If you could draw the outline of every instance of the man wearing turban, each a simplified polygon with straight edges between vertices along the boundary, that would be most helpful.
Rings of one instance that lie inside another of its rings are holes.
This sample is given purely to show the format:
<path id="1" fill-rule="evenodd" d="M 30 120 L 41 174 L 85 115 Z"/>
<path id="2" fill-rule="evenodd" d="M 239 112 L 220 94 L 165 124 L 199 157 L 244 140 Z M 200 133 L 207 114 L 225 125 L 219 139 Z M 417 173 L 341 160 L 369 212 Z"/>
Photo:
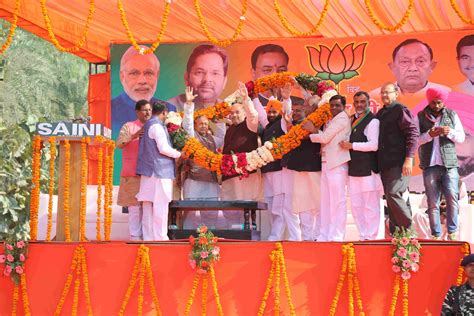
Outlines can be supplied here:
<path id="1" fill-rule="evenodd" d="M 455 148 L 456 144 L 463 143 L 465 138 L 465 134 L 460 120 L 455 111 L 446 108 L 446 103 L 449 93 L 442 89 L 431 88 L 426 91 L 426 97 L 429 103 L 417 116 L 417 123 L 420 131 L 419 148 L 420 167 L 423 171 L 423 178 L 428 204 L 428 210 L 432 239 L 440 239 L 442 231 L 440 220 L 440 197 L 441 191 L 444 195 L 446 200 L 446 207 L 448 239 L 454 240 L 458 229 L 458 213 L 459 209 L 458 198 L 459 193 L 458 184 L 459 180 L 458 167 L 458 162 Z"/>

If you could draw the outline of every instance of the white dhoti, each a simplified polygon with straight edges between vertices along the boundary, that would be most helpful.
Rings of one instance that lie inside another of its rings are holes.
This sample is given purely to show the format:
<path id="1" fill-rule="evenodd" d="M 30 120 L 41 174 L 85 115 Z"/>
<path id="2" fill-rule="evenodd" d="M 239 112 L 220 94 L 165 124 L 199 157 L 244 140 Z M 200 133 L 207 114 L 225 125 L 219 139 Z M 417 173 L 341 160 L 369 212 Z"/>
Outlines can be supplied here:
<path id="1" fill-rule="evenodd" d="M 218 183 L 216 182 L 199 181 L 187 178 L 185 181 L 183 187 L 183 199 L 202 200 L 219 200 L 220 188 Z M 197 211 L 193 212 L 185 212 L 183 218 L 183 229 L 196 229 L 201 223 L 212 229 L 216 229 L 217 225 L 219 211 Z"/>
<path id="2" fill-rule="evenodd" d="M 360 240 L 375 240 L 379 234 L 380 222 L 383 215 L 380 205 L 383 189 L 381 180 L 379 175 L 372 172 L 371 176 L 359 177 L 355 177 L 349 176 L 349 190 L 351 202 L 351 209 L 354 220 L 359 232 Z"/>
<path id="3" fill-rule="evenodd" d="M 303 240 L 309 240 L 313 241 L 319 238 L 320 230 L 320 213 L 321 201 L 320 196 L 321 172 L 297 171 L 289 170 L 293 175 L 292 206 L 292 212 L 298 214 L 300 219 L 302 236 Z"/>
<path id="4" fill-rule="evenodd" d="M 263 174 L 264 186 L 264 193 L 265 201 L 268 205 L 268 209 L 271 217 L 271 232 L 268 238 L 270 241 L 282 240 L 285 228 L 285 226 L 288 227 L 289 236 L 289 240 L 299 241 L 301 238 L 300 222 L 298 216 L 292 212 L 292 202 L 291 193 L 293 189 L 293 176 L 287 168 L 282 169 L 284 170 L 265 173 Z"/>
<path id="5" fill-rule="evenodd" d="M 249 175 L 249 177 L 240 179 L 237 177 L 230 178 L 222 182 L 221 191 L 221 200 L 246 200 L 261 201 L 263 196 L 263 181 L 259 171 Z M 232 228 L 232 225 L 237 224 L 243 224 L 244 220 L 243 212 L 239 211 L 232 211 L 224 210 L 223 215 L 226 220 L 228 228 Z"/>
<path id="6" fill-rule="evenodd" d="M 328 170 L 325 162 L 322 163 L 321 186 L 321 227 L 318 241 L 343 241 L 345 236 L 347 212 L 346 201 L 346 187 L 348 179 L 348 164 L 346 163 Z"/>
<path id="7" fill-rule="evenodd" d="M 141 176 L 140 183 L 140 189 L 137 195 L 137 200 L 143 203 L 143 215 L 142 220 L 143 236 L 143 240 L 147 241 L 154 240 L 168 240 L 167 232 L 168 230 L 168 209 L 169 203 L 172 199 L 173 189 L 173 179 L 164 179 L 152 177 Z"/>

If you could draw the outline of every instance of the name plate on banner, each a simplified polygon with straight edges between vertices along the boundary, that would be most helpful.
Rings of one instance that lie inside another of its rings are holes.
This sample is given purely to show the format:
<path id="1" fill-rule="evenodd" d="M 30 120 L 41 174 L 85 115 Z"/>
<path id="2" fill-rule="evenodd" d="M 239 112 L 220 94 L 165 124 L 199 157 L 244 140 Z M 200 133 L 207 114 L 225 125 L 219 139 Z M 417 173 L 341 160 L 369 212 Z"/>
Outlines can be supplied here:
<path id="1" fill-rule="evenodd" d="M 86 137 L 103 136 L 111 139 L 111 129 L 106 127 L 101 124 L 81 123 L 65 122 L 61 122 L 51 123 L 45 122 L 43 123 L 37 123 L 36 127 L 37 129 L 37 134 L 41 136 L 52 136 L 75 137 Z"/>

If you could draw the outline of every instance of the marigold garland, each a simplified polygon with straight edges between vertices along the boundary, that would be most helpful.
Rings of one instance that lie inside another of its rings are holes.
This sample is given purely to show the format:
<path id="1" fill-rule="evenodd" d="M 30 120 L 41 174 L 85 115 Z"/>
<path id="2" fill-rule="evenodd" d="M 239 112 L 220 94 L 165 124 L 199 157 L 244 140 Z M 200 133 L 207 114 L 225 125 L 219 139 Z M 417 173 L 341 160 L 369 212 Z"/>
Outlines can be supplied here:
<path id="1" fill-rule="evenodd" d="M 292 299 L 291 290 L 288 279 L 282 243 L 278 242 L 274 244 L 276 248 L 271 252 L 270 257 L 271 262 L 272 262 L 263 297 L 257 315 L 261 316 L 265 313 L 265 309 L 267 305 L 267 300 L 272 286 L 275 282 L 274 290 L 275 294 L 274 310 L 276 316 L 280 314 L 280 277 L 283 276 L 284 285 L 288 303 L 290 311 L 290 315 L 296 315 L 295 308 Z"/>
<path id="2" fill-rule="evenodd" d="M 80 231 L 79 240 L 83 242 L 87 241 L 86 236 L 86 217 L 87 195 L 87 177 L 88 171 L 87 162 L 88 164 L 87 155 L 87 146 L 90 141 L 90 137 L 83 137 L 81 140 L 81 170 L 80 191 L 81 195 L 80 196 L 80 226 L 79 233 Z"/>
<path id="3" fill-rule="evenodd" d="M 131 295 L 136 285 L 137 281 L 137 276 L 139 277 L 138 302 L 137 309 L 138 315 L 142 315 L 143 309 L 143 304 L 144 284 L 146 280 L 148 284 L 154 305 L 155 305 L 156 314 L 160 316 L 162 315 L 162 312 L 159 303 L 154 284 L 152 271 L 151 268 L 151 262 L 149 256 L 149 248 L 143 244 L 139 247 L 128 288 L 123 299 L 119 313 L 119 316 L 123 316 L 125 312 L 127 306 Z"/>
<path id="4" fill-rule="evenodd" d="M 54 315 L 59 316 L 64 305 L 66 298 L 68 294 L 73 280 L 74 274 L 76 275 L 73 298 L 73 302 L 71 314 L 73 315 L 77 315 L 78 304 L 79 298 L 79 291 L 81 283 L 81 274 L 82 276 L 83 290 L 86 302 L 87 315 L 93 315 L 92 308 L 90 297 L 86 258 L 85 255 L 86 251 L 83 245 L 80 245 L 75 248 L 72 260 L 70 270 L 68 274 L 64 288 L 54 314 Z"/>
<path id="5" fill-rule="evenodd" d="M 390 308 L 389 312 L 389 316 L 391 316 L 395 315 L 396 306 L 397 304 L 398 296 L 400 288 L 400 275 L 398 274 L 396 274 L 394 282 L 393 290 Z"/>
<path id="6" fill-rule="evenodd" d="M 240 34 L 244 25 L 245 21 L 245 15 L 247 11 L 247 0 L 243 0 L 242 7 L 241 16 L 240 16 L 238 25 L 233 35 L 230 39 L 223 40 L 219 40 L 211 34 L 209 30 L 206 22 L 201 10 L 199 0 L 194 0 L 194 4 L 196 13 L 201 27 L 209 41 L 215 45 L 225 47 L 229 45 L 235 41 Z"/>
<path id="7" fill-rule="evenodd" d="M 32 182 L 33 186 L 31 194 L 30 209 L 30 240 L 37 240 L 38 220 L 39 203 L 40 189 L 40 185 L 41 167 L 40 169 L 42 150 L 42 142 L 40 136 L 36 135 L 33 139 L 32 145 L 33 149 L 32 158 Z"/>
<path id="8" fill-rule="evenodd" d="M 461 262 L 465 256 L 469 255 L 470 253 L 469 245 L 466 241 L 461 247 L 461 251 L 462 255 L 458 269 L 456 281 L 456 285 L 459 286 L 463 283 L 464 273 L 464 267 L 461 266 Z"/>
<path id="9" fill-rule="evenodd" d="M 50 146 L 50 150 L 49 173 L 49 192 L 48 209 L 47 226 L 46 241 L 50 241 L 51 239 L 52 222 L 53 204 L 54 187 L 55 181 L 55 167 L 56 145 L 56 138 L 52 135 L 48 140 Z"/>
<path id="10" fill-rule="evenodd" d="M 349 315 L 354 315 L 355 308 L 354 303 L 354 291 L 355 293 L 355 299 L 357 303 L 357 307 L 359 310 L 359 316 L 365 315 L 365 312 L 363 310 L 363 305 L 361 296 L 359 278 L 358 280 L 357 273 L 355 251 L 352 243 L 342 245 L 341 250 L 343 256 L 342 261 L 341 271 L 339 275 L 339 279 L 336 288 L 336 292 L 331 304 L 329 315 L 335 315 L 337 308 L 338 303 L 346 275 L 347 275 L 348 285 L 348 303 Z"/>
<path id="11" fill-rule="evenodd" d="M 13 37 L 17 27 L 18 17 L 21 1 L 19 0 L 15 0 L 15 5 L 13 13 L 13 17 L 6 40 L 0 49 L 0 55 L 2 55 L 9 47 L 13 39 Z"/>
<path id="12" fill-rule="evenodd" d="M 66 48 L 60 44 L 56 37 L 52 28 L 51 21 L 49 17 L 48 12 L 46 5 L 46 0 L 40 0 L 41 9 L 48 34 L 53 44 L 59 51 L 64 52 L 74 53 L 79 51 L 84 45 L 86 41 L 90 27 L 91 22 L 95 11 L 95 5 L 94 0 L 90 0 L 89 11 L 84 28 L 83 32 L 79 41 L 71 47 Z"/>
<path id="13" fill-rule="evenodd" d="M 164 14 L 163 12 L 161 23 L 160 30 L 155 42 L 153 42 L 150 48 L 144 49 L 140 47 L 135 38 L 131 30 L 127 20 L 125 10 L 122 1 L 118 0 L 118 9 L 120 13 L 122 23 L 125 29 L 130 42 L 135 49 L 142 54 L 146 54 L 153 53 L 157 49 L 161 42 L 167 27 L 167 22 L 170 11 L 171 4 L 170 0 L 165 1 Z"/>
<path id="14" fill-rule="evenodd" d="M 114 164 L 113 155 L 115 146 L 115 142 L 111 140 L 107 140 L 106 145 L 107 150 L 105 164 L 105 171 L 104 204 L 104 237 L 106 241 L 110 241 L 111 228 L 112 222 L 112 213 L 113 191 L 113 172 Z"/>
<path id="15" fill-rule="evenodd" d="M 468 24 L 474 25 L 474 19 L 468 19 L 461 11 L 457 3 L 458 2 L 454 0 L 450 0 L 450 3 L 453 9 L 461 20 L 465 23 Z"/>
<path id="16" fill-rule="evenodd" d="M 269 90 L 276 88 L 280 88 L 284 87 L 288 83 L 294 84 L 293 78 L 298 75 L 298 73 L 292 72 L 278 72 L 280 73 L 275 73 L 271 75 L 265 76 L 256 80 L 254 83 L 254 94 L 262 93 Z"/>
<path id="17" fill-rule="evenodd" d="M 386 25 L 376 17 L 373 8 L 372 8 L 370 0 L 364 0 L 365 5 L 369 16 L 373 23 L 381 29 L 387 31 L 392 31 L 392 32 L 401 28 L 408 20 L 413 8 L 414 8 L 414 0 L 409 0 L 409 3 L 407 9 L 405 13 L 401 19 L 396 25 L 392 26 L 388 26 Z"/>
<path id="18" fill-rule="evenodd" d="M 30 316 L 31 314 L 29 301 L 27 289 L 26 277 L 26 273 L 22 273 L 20 279 L 20 285 L 19 285 L 15 283 L 14 286 L 13 297 L 12 312 L 12 316 L 16 315 L 19 298 L 19 292 L 21 288 L 22 295 L 23 307 L 24 315 L 26 316 Z"/>
<path id="19" fill-rule="evenodd" d="M 71 242 L 70 221 L 70 163 L 71 159 L 70 144 L 69 140 L 66 139 L 64 142 L 64 151 L 65 149 L 64 158 L 64 185 L 63 200 L 64 222 L 64 234 L 66 242 Z"/>
<path id="20" fill-rule="evenodd" d="M 98 160 L 97 171 L 97 208 L 96 231 L 96 240 L 101 241 L 101 220 L 102 198 L 102 190 L 103 168 L 103 147 L 102 145 L 105 139 L 101 136 L 96 136 L 95 141 L 98 145 L 98 157 L 97 162 Z"/>
<path id="21" fill-rule="evenodd" d="M 313 35 L 319 28 L 323 22 L 327 14 L 329 7 L 330 1 L 326 0 L 322 11 L 321 10 L 321 15 L 318 21 L 309 31 L 305 32 L 300 32 L 292 27 L 289 23 L 285 16 L 284 16 L 281 8 L 277 0 L 274 0 L 274 8 L 276 11 L 281 23 L 288 32 L 295 36 L 301 37 Z"/>

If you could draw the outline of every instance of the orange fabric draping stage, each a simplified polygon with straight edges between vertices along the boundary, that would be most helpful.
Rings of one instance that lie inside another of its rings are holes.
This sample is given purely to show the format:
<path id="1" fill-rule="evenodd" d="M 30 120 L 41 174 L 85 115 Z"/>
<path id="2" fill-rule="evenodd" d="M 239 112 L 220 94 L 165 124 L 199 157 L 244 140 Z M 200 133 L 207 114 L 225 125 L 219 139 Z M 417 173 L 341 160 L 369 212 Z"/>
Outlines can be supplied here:
<path id="1" fill-rule="evenodd" d="M 327 315 L 336 290 L 342 260 L 341 249 L 342 243 L 284 242 L 283 246 L 288 276 L 297 315 Z M 220 242 L 222 259 L 215 268 L 217 282 L 224 315 L 256 315 L 264 292 L 270 266 L 269 254 L 276 247 L 274 242 Z M 85 243 L 92 309 L 95 315 L 114 315 L 118 313 L 129 282 L 139 245 L 119 242 L 106 243 Z M 422 242 L 422 255 L 420 269 L 409 281 L 409 315 L 439 315 L 442 301 L 449 286 L 455 284 L 463 243 L 458 242 Z M 69 271 L 74 250 L 78 244 L 68 243 L 31 243 L 26 268 L 28 293 L 32 315 L 52 315 L 58 303 Z M 166 243 L 148 244 L 152 269 L 158 298 L 164 315 L 183 315 L 188 297 L 192 287 L 194 272 L 188 264 L 189 243 L 167 242 Z M 366 315 L 387 315 L 390 305 L 395 274 L 391 270 L 392 247 L 389 242 L 358 243 L 354 246 L 363 304 Z M 11 314 L 13 284 L 8 277 L 0 277 L 0 315 Z M 348 315 L 347 283 L 345 282 L 335 315 Z M 137 311 L 138 282 L 124 314 L 134 315 Z M 143 314 L 152 314 L 152 299 L 147 285 L 145 283 Z M 210 315 L 217 315 L 214 296 L 209 285 L 207 310 Z M 198 289 L 190 315 L 200 314 L 201 295 Z M 73 285 L 61 313 L 68 314 L 72 311 Z M 289 311 L 282 280 L 281 285 L 281 301 L 283 314 L 288 315 Z M 78 315 L 86 314 L 86 305 L 81 286 Z M 271 291 L 268 301 L 266 313 L 270 313 L 274 297 Z M 401 314 L 402 299 L 400 294 L 396 314 Z M 20 294 L 18 309 L 19 314 L 23 313 Z"/>

